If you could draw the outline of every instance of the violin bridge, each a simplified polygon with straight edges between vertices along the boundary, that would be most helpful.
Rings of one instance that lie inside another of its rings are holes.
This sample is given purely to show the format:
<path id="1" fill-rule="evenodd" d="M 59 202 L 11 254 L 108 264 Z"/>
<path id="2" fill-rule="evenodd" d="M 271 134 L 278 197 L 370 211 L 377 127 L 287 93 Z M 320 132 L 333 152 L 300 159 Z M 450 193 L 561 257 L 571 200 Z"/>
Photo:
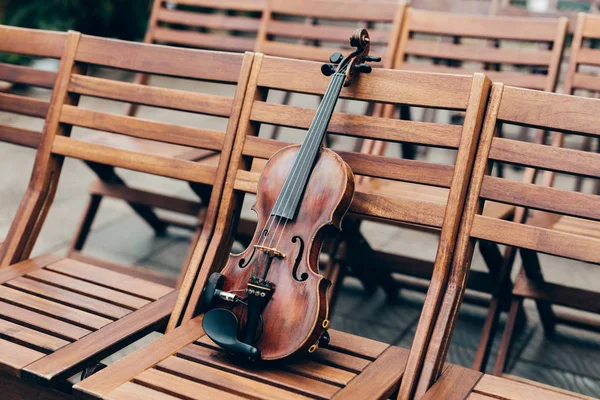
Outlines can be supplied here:
<path id="1" fill-rule="evenodd" d="M 285 258 L 285 254 L 284 254 L 278 250 L 277 249 L 259 245 L 254 245 L 254 248 L 259 250 L 265 253 L 271 257 L 277 257 L 283 259 Z"/>

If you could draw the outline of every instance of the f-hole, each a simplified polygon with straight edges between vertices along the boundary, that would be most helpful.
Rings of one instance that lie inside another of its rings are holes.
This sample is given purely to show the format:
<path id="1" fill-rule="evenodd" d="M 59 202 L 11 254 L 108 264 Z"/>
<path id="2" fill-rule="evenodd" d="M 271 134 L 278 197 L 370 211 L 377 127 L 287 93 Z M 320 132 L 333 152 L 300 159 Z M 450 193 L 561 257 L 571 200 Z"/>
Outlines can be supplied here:
<path id="1" fill-rule="evenodd" d="M 304 242 L 302 238 L 298 236 L 294 236 L 291 241 L 294 243 L 298 242 L 300 243 L 300 247 L 294 265 L 292 272 L 292 275 L 294 279 L 300 282 L 305 281 L 308 279 L 308 275 L 306 272 L 302 273 L 300 277 L 298 277 L 298 270 L 300 262 L 303 256 L 304 250 Z"/>

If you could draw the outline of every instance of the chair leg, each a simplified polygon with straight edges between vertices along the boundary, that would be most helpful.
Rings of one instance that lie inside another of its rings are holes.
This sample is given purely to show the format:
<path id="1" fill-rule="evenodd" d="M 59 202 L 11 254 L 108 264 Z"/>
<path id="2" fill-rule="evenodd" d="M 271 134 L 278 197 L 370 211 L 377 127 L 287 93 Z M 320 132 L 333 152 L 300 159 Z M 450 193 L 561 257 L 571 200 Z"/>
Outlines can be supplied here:
<path id="1" fill-rule="evenodd" d="M 416 146 L 412 143 L 404 143 L 403 141 L 402 145 L 402 157 L 406 159 L 414 160 L 416 157 Z M 400 120 L 411 120 L 410 107 L 401 104 L 400 109 Z"/>
<path id="2" fill-rule="evenodd" d="M 85 244 L 90 233 L 93 221 L 94 220 L 100 205 L 102 198 L 102 196 L 96 194 L 92 194 L 89 199 L 84 214 L 78 227 L 77 232 L 71 244 L 69 251 L 69 253 L 76 251 L 81 251 Z"/>
<path id="3" fill-rule="evenodd" d="M 505 328 L 502 337 L 496 361 L 493 372 L 494 375 L 498 376 L 502 375 L 505 370 L 511 345 L 517 318 L 520 309 L 524 298 L 518 297 L 514 297 L 512 301 Z"/>
<path id="4" fill-rule="evenodd" d="M 527 279 L 536 282 L 540 282 L 544 280 L 539 261 L 539 258 L 536 252 L 528 250 L 520 249 L 521 257 L 523 261 L 523 267 L 521 273 L 525 274 L 516 279 Z M 555 331 L 556 319 L 550 303 L 546 301 L 536 300 L 536 307 L 540 316 L 545 335 L 549 337 L 553 335 Z"/>

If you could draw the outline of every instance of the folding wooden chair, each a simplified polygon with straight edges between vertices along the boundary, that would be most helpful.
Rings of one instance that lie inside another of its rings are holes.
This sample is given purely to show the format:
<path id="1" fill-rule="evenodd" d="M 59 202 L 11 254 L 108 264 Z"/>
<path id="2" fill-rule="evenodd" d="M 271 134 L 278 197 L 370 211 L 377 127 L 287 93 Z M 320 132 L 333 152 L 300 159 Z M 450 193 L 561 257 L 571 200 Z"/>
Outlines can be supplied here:
<path id="1" fill-rule="evenodd" d="M 600 154 L 562 148 L 565 134 L 600 136 L 599 124 L 600 100 L 547 93 L 494 84 L 490 98 L 453 262 L 453 277 L 457 281 L 450 281 L 433 333 L 417 394 L 423 394 L 440 372 L 462 296 L 475 240 L 486 240 L 505 245 L 520 252 L 522 268 L 515 282 L 512 300 L 494 371 L 495 376 L 502 374 L 509 351 L 517 313 L 524 298 L 535 299 L 546 332 L 551 333 L 557 323 L 581 327 L 591 324 L 595 331 L 600 326 L 596 322 L 553 310 L 552 304 L 594 313 L 598 313 L 599 293 L 544 281 L 538 252 L 600 265 L 600 235 L 600 197 L 596 194 L 589 194 L 551 187 L 556 174 L 600 178 Z M 582 398 L 563 393 L 545 396 L 537 383 L 528 384 L 464 371 L 446 382 L 451 386 L 468 380 L 463 374 L 471 374 L 472 379 L 463 398 L 472 391 L 486 398 Z M 493 137 L 502 123 L 536 127 L 553 133 L 550 145 Z M 504 162 L 527 167 L 529 180 L 521 182 L 491 176 L 490 172 L 493 162 Z M 481 215 L 482 205 L 489 201 L 498 201 L 519 207 L 514 221 L 508 221 Z M 445 387 L 440 383 L 437 390 L 441 390 Z M 535 179 L 536 171 L 540 179 Z"/>
<path id="2" fill-rule="evenodd" d="M 260 23 L 264 2 L 260 0 L 188 0 L 172 3 L 161 0 L 154 0 L 144 42 L 222 51 L 244 52 L 253 50 Z M 180 199 L 139 188 L 129 186 L 112 170 L 106 169 L 102 171 L 95 171 L 100 180 L 90 188 L 90 199 L 79 229 L 72 245 L 72 252 L 80 252 L 84 247 L 89 234 L 89 228 L 94 220 L 102 199 L 106 196 L 125 200 L 141 218 L 143 218 L 158 235 L 164 234 L 169 225 L 196 231 L 198 223 L 190 223 L 180 218 L 156 214 L 155 209 L 166 210 L 183 215 L 191 215 L 187 207 L 173 207 L 180 203 Z M 107 144 L 135 151 L 144 151 L 151 150 L 158 154 L 167 154 L 171 157 L 188 161 L 198 161 L 215 154 L 211 151 L 161 143 L 148 143 L 142 140 L 100 133 L 90 136 L 87 140 L 95 144 Z M 193 208 L 206 207 L 210 197 L 210 188 L 203 185 L 192 184 L 191 188 L 201 201 L 196 203 Z M 151 74 L 135 74 L 134 84 L 151 85 Z M 135 116 L 138 111 L 138 104 L 128 103 L 124 106 L 126 115 Z"/>
<path id="3" fill-rule="evenodd" d="M 408 8 L 405 14 L 394 67 L 399 69 L 447 73 L 464 73 L 475 70 L 484 71 L 490 79 L 525 88 L 549 91 L 555 91 L 567 28 L 567 19 L 536 19 L 461 15 Z M 503 299 L 511 292 L 510 271 L 503 263 L 503 256 L 497 245 L 482 240 L 479 245 L 489 272 L 473 271 L 468 287 L 476 292 L 492 294 L 491 302 L 481 301 L 481 296 L 476 293 L 472 296 L 467 292 L 468 300 L 488 307 L 488 313 L 473 367 L 481 370 L 486 364 L 487 355 L 484 351 L 490 344 L 500 312 L 507 304 Z M 393 271 L 413 277 L 429 279 L 432 269 L 431 263 L 407 257 L 384 253 L 375 253 L 382 265 L 389 265 Z M 445 199 L 445 191 L 438 188 L 413 188 L 403 183 L 392 183 L 384 185 L 372 180 L 364 183 L 377 185 L 382 192 L 418 196 L 443 205 Z M 496 218 L 509 219 L 515 214 L 513 205 L 487 202 L 484 215 Z M 490 41 L 498 43 L 502 41 L 531 44 L 532 48 L 493 47 L 489 45 Z M 423 290 L 423 285 L 416 286 L 422 282 L 395 276 L 401 286 Z M 370 151 L 376 155 L 385 151 L 385 144 L 376 143 Z M 424 120 L 429 121 L 436 110 L 424 110 L 431 115 Z M 502 286 L 489 285 L 494 281 L 504 282 Z M 440 38 L 454 38 L 452 43 Z M 443 65 L 443 61 L 449 61 L 453 66 Z M 407 112 L 402 118 L 411 118 Z M 550 49 L 541 49 L 542 44 Z M 504 70 L 516 66 L 513 70 Z"/>
<path id="4" fill-rule="evenodd" d="M 67 36 L 64 56 L 62 60 L 29 187 L 0 252 L 0 371 L 38 383 L 54 385 L 112 352 L 165 323 L 174 307 L 179 290 L 136 277 L 127 267 L 117 273 L 102 263 L 82 262 L 69 257 L 63 258 L 51 254 L 29 258 L 54 196 L 65 156 L 104 166 L 117 167 L 213 186 L 213 190 L 201 233 L 194 242 L 195 256 L 187 264 L 199 266 L 213 231 L 253 55 L 181 49 L 103 39 L 70 32 Z M 174 109 L 188 112 L 200 119 L 217 116 L 227 125 L 225 132 L 216 131 L 119 115 L 83 108 L 78 105 L 80 96 L 85 96 L 137 103 L 162 109 Z M 78 137 L 90 132 L 71 132 L 74 126 L 196 148 L 208 149 L 221 155 L 216 165 L 191 162 L 156 154 L 88 143 Z M 195 92 L 138 85 L 105 78 L 86 76 L 85 71 L 91 65 L 188 79 L 188 84 L 195 82 L 221 82 L 235 87 L 235 95 L 228 97 Z M 191 283 L 183 282 L 179 289 L 185 293 L 189 292 Z M 25 40 L 23 47 L 45 45 Z M 197 268 L 191 267 L 189 271 L 192 277 Z M 12 29 L 3 28 L 10 37 Z"/>
<path id="5" fill-rule="evenodd" d="M 288 143 L 256 136 L 262 123 L 307 129 L 314 115 L 314 110 L 265 102 L 268 90 L 274 89 L 318 95 L 325 92 L 329 79 L 320 74 L 320 63 L 271 57 L 256 54 L 219 215 L 219 222 L 190 298 L 181 325 L 163 337 L 74 386 L 77 392 L 90 398 L 161 398 L 166 395 L 200 398 L 204 396 L 232 398 L 242 395 L 263 398 L 387 398 L 397 390 L 399 380 L 413 380 L 428 340 L 428 333 L 445 287 L 448 269 L 466 190 L 490 83 L 483 75 L 468 76 L 449 76 L 379 69 L 361 76 L 351 87 L 342 90 L 342 98 L 386 103 L 420 105 L 445 109 L 460 109 L 466 112 L 465 126 L 438 125 L 335 112 L 329 126 L 330 133 L 395 142 L 405 140 L 425 145 L 457 148 L 458 154 L 456 165 L 445 165 L 351 152 L 339 152 L 356 174 L 392 180 L 403 180 L 450 188 L 448 206 L 360 191 L 355 194 L 349 213 L 372 219 L 440 227 L 442 232 L 436 260 L 436 273 L 429 292 L 407 366 L 408 350 L 331 330 L 331 344 L 312 355 L 280 364 L 243 365 L 231 360 L 205 336 L 201 326 L 202 315 L 196 316 L 199 298 L 208 275 L 220 268 L 230 248 L 235 217 L 239 214 L 243 193 L 255 193 L 259 174 L 250 164 L 270 157 Z M 170 327 L 178 322 L 171 318 Z"/>

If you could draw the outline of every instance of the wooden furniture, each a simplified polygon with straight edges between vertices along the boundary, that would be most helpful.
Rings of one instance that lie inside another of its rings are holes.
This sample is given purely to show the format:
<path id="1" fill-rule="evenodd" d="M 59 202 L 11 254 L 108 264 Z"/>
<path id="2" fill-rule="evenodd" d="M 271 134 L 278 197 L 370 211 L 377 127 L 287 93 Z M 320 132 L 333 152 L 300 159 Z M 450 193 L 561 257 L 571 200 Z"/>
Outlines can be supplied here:
<path id="1" fill-rule="evenodd" d="M 205 338 L 201 325 L 203 314 L 196 316 L 199 298 L 208 276 L 219 268 L 230 247 L 234 225 L 244 194 L 256 192 L 259 173 L 251 165 L 269 157 L 287 144 L 281 141 L 257 137 L 261 124 L 274 124 L 306 129 L 316 111 L 265 102 L 269 90 L 281 90 L 319 95 L 324 93 L 329 80 L 320 74 L 321 63 L 277 58 L 256 54 L 254 63 L 215 232 L 188 303 L 181 325 L 163 337 L 76 385 L 74 389 L 89 398 L 133 398 L 137 396 L 160 398 L 166 394 L 200 397 L 205 396 L 232 398 L 240 393 L 261 398 L 387 398 L 397 390 L 399 381 L 410 386 L 418 376 L 419 366 L 428 341 L 432 322 L 444 291 L 454 243 L 453 235 L 457 230 L 461 215 L 462 201 L 471 167 L 490 82 L 481 73 L 472 77 L 429 74 L 380 69 L 364 75 L 350 87 L 342 90 L 342 97 L 356 100 L 428 106 L 445 109 L 461 109 L 467 113 L 465 126 L 442 125 L 335 112 L 329 127 L 330 132 L 349 136 L 393 141 L 409 141 L 423 145 L 452 147 L 459 150 L 456 165 L 445 165 L 351 152 L 338 152 L 356 174 L 390 180 L 402 180 L 450 188 L 447 206 L 399 197 L 384 196 L 376 192 L 357 191 L 349 210 L 352 214 L 371 219 L 440 227 L 441 235 L 436 262 L 436 274 L 432 281 L 410 355 L 407 350 L 330 330 L 331 341 L 328 347 L 316 351 L 312 356 L 289 361 L 285 364 L 246 365 L 234 362 Z"/>
<path id="2" fill-rule="evenodd" d="M 462 284 L 466 278 L 475 240 L 484 240 L 509 246 L 504 262 L 510 267 L 518 251 L 523 262 L 521 270 L 515 282 L 511 304 L 493 374 L 502 374 L 509 351 L 517 313 L 524 299 L 535 299 L 546 334 L 551 334 L 556 323 L 581 327 L 591 325 L 594 330 L 598 330 L 598 323 L 554 310 L 552 304 L 594 313 L 598 311 L 599 293 L 545 281 L 537 253 L 546 254 L 596 264 L 600 263 L 599 214 L 600 196 L 551 187 L 556 174 L 600 178 L 600 154 L 562 148 L 565 134 L 600 136 L 597 122 L 600 109 L 600 100 L 540 92 L 495 84 L 492 90 L 463 219 L 460 228 L 456 254 L 453 261 L 453 277 L 459 280 L 450 282 L 433 334 L 420 383 L 420 394 L 424 392 L 439 374 L 464 288 Z M 544 140 L 532 144 L 493 136 L 501 124 L 533 126 L 549 131 L 550 145 Z M 490 176 L 491 163 L 500 161 L 527 167 L 526 180 L 519 182 Z M 519 207 L 513 222 L 481 215 L 483 202 L 498 201 Z M 515 384 L 512 397 L 519 392 Z M 465 253 L 461 252 L 462 247 L 469 250 Z"/>
<path id="3" fill-rule="evenodd" d="M 258 0 L 187 0 L 170 3 L 163 0 L 154 0 L 144 42 L 166 44 L 181 47 L 190 47 L 211 50 L 240 52 L 253 50 L 265 2 Z M 95 171 L 99 179 L 90 189 L 90 204 L 82 218 L 82 223 L 72 245 L 72 252 L 80 252 L 85 245 L 89 232 L 84 223 L 91 225 L 94 220 L 102 198 L 106 196 L 125 200 L 142 219 L 159 235 L 164 235 L 170 225 L 194 231 L 198 235 L 197 228 L 201 221 L 190 223 L 181 218 L 159 215 L 155 210 L 160 209 L 183 215 L 190 215 L 189 208 L 174 206 L 181 203 L 181 199 L 156 193 L 149 190 L 128 186 L 114 170 L 107 169 L 101 173 Z M 158 142 L 148 143 L 142 140 L 98 133 L 85 139 L 94 144 L 117 146 L 132 151 L 148 151 L 187 161 L 199 161 L 215 154 L 211 151 Z M 210 188 L 204 185 L 190 183 L 191 188 L 200 200 L 193 205 L 194 209 L 207 207 L 210 197 Z M 152 85 L 151 74 L 137 73 L 134 78 L 133 84 Z M 138 104 L 131 102 L 124 105 L 126 115 L 135 116 L 138 111 Z M 205 68 L 198 64 L 196 68 Z"/>
<path id="4" fill-rule="evenodd" d="M 549 91 L 555 91 L 567 28 L 567 19 L 542 19 L 495 17 L 451 14 L 408 8 L 405 14 L 394 67 L 399 69 L 448 73 L 463 73 L 474 70 L 483 71 L 493 80 L 525 88 Z M 474 270 L 467 285 L 476 292 L 492 294 L 492 301 L 482 301 L 477 294 L 470 296 L 469 300 L 488 307 L 488 313 L 473 367 L 479 370 L 485 368 L 486 358 L 484 349 L 488 348 L 494 335 L 496 323 L 503 308 L 507 311 L 503 298 L 510 295 L 511 283 L 507 276 L 511 271 L 502 265 L 502 255 L 497 246 L 486 241 L 481 241 L 479 246 L 490 274 Z M 427 279 L 432 275 L 432 264 L 419 260 L 387 254 L 378 254 L 377 257 L 395 271 L 407 275 Z M 416 190 L 403 183 L 381 185 L 378 181 L 365 182 L 376 185 L 381 192 L 418 196 L 443 205 L 445 192 L 439 188 L 420 188 Z M 483 215 L 495 218 L 508 219 L 514 215 L 513 205 L 488 202 Z M 520 43 L 531 43 L 531 48 L 490 47 L 489 42 L 498 43 L 502 41 L 516 41 Z M 416 286 L 414 281 L 399 277 L 397 282 L 406 287 L 424 290 L 423 286 Z M 376 143 L 370 151 L 380 155 L 385 149 L 384 145 Z M 432 110 L 426 110 L 425 121 L 432 120 Z M 489 285 L 494 281 L 503 281 L 505 286 Z M 442 64 L 445 60 L 453 66 Z M 392 115 L 393 109 L 385 111 Z M 452 42 L 443 38 L 454 38 Z"/>
<path id="5" fill-rule="evenodd" d="M 181 49 L 103 39 L 70 32 L 67 36 L 64 52 L 29 187 L 0 252 L 0 317 L 2 336 L 0 343 L 0 371 L 32 382 L 53 385 L 143 335 L 164 325 L 175 305 L 178 292 L 189 293 L 190 283 L 183 282 L 179 290 L 157 283 L 149 276 L 146 280 L 132 277 L 130 268 L 116 269 L 113 265 L 86 259 L 69 257 L 63 258 L 50 254 L 33 258 L 29 257 L 52 203 L 65 156 L 93 163 L 99 171 L 106 166 L 124 168 L 209 185 L 213 188 L 201 235 L 195 239 L 195 254 L 189 265 L 198 265 L 213 231 L 253 55 Z M 186 111 L 198 116 L 213 115 L 225 118 L 227 129 L 221 132 L 105 113 L 77 106 L 81 95 L 150 105 L 154 107 Z M 209 149 L 221 155 L 216 165 L 189 162 L 161 155 L 89 143 L 71 135 L 73 126 L 105 131 L 195 148 Z M 142 86 L 109 79 L 86 76 L 85 71 L 91 65 L 185 78 L 195 81 L 228 83 L 236 87 L 234 97 L 219 96 L 189 91 Z M 2 28 L 3 39 L 16 35 L 25 41 L 20 46 L 39 51 L 51 42 L 33 42 L 18 29 Z M 197 269 L 190 267 L 191 275 Z"/>
<path id="6" fill-rule="evenodd" d="M 577 94 L 596 97 L 600 96 L 600 79 L 598 76 L 600 61 L 600 52 L 594 48 L 594 44 L 600 37 L 600 17 L 579 12 L 572 42 L 568 68 L 566 73 L 564 85 L 564 92 L 568 94 Z M 589 150 L 593 148 L 592 138 L 589 136 L 583 137 L 583 150 Z M 575 191 L 582 191 L 584 178 L 578 176 Z M 596 179 L 593 190 L 596 193 L 600 193 L 600 181 Z M 596 141 L 597 146 L 596 151 L 600 151 L 600 142 Z"/>

